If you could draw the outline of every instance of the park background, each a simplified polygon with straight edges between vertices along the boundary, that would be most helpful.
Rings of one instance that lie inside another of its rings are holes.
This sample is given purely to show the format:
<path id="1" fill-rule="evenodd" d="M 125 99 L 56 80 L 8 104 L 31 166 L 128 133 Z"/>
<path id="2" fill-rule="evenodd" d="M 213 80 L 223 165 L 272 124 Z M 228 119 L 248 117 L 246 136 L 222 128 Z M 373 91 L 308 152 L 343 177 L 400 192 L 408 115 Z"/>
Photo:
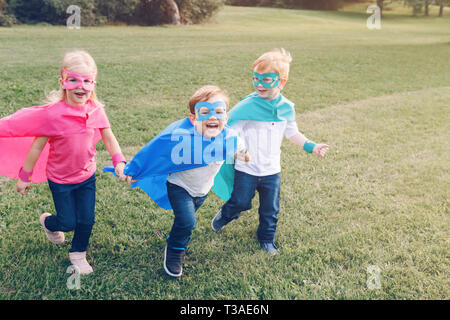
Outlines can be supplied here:
<path id="1" fill-rule="evenodd" d="M 219 233 L 213 232 L 209 224 L 223 202 L 212 192 L 197 214 L 197 225 L 188 249 L 182 277 L 175 280 L 168 277 L 162 268 L 165 240 L 173 221 L 172 213 L 159 208 L 140 190 L 134 190 L 100 170 L 111 162 L 102 142 L 97 145 L 98 152 L 96 221 L 87 258 L 96 272 L 81 278 L 80 290 L 69 290 L 67 284 L 68 251 L 71 235 L 61 247 L 49 244 L 38 221 L 41 212 L 55 212 L 47 183 L 33 185 L 26 197 L 15 192 L 15 181 L 0 177 L 0 299 L 450 299 L 449 188 L 450 14 L 449 8 L 430 3 L 426 16 L 424 2 L 416 8 L 399 1 L 384 1 L 381 29 L 369 30 L 366 25 L 368 7 L 378 1 L 351 1 L 327 10 L 312 10 L 284 5 L 278 1 L 242 6 L 218 5 L 209 16 L 203 12 L 199 21 L 189 20 L 181 9 L 180 26 L 161 20 L 158 26 L 146 26 L 103 14 L 88 25 L 82 19 L 81 29 L 68 29 L 64 22 L 70 14 L 56 10 L 56 22 L 15 16 L 9 1 L 1 0 L 0 20 L 6 27 L 0 28 L 0 118 L 21 108 L 41 104 L 47 93 L 58 87 L 59 63 L 64 53 L 75 48 L 85 49 L 95 58 L 99 69 L 97 94 L 104 102 L 113 129 L 127 158 L 131 157 L 154 136 L 172 122 L 188 115 L 187 101 L 196 89 L 206 84 L 217 84 L 228 92 L 232 106 L 251 91 L 252 62 L 261 54 L 274 48 L 286 48 L 293 56 L 289 81 L 283 93 L 296 104 L 297 120 L 301 132 L 314 141 L 326 143 L 331 147 L 324 160 L 307 154 L 287 141 L 283 142 L 281 208 L 276 242 L 280 250 L 277 256 L 269 256 L 260 250 L 256 237 L 258 195 L 254 200 L 254 207 Z M 371 266 L 379 269 L 379 286 L 373 287 L 373 275 Z"/>

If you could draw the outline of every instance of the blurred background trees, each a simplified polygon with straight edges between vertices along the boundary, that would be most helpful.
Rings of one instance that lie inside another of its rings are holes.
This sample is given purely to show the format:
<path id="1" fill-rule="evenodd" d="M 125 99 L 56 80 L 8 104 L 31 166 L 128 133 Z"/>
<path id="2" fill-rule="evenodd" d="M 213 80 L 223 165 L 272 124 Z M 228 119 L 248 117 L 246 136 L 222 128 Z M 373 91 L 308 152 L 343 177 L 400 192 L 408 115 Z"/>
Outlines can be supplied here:
<path id="1" fill-rule="evenodd" d="M 24 23 L 28 24 L 41 23 L 64 25 L 68 17 L 66 10 L 71 5 L 78 5 L 81 10 L 81 24 L 85 26 L 122 23 L 126 24 L 145 25 L 174 24 L 195 24 L 207 21 L 217 12 L 221 9 L 224 4 L 238 6 L 262 6 L 284 8 L 291 8 L 319 10 L 337 10 L 345 4 L 357 2 L 371 3 L 363 0 L 107 0 L 0 0 L 0 26 L 9 26 L 16 23 Z M 394 2 L 400 2 L 412 8 L 412 14 L 417 15 L 423 11 L 425 15 L 429 15 L 430 5 L 439 6 L 439 16 L 443 16 L 444 6 L 450 6 L 450 0 L 373 0 L 372 4 L 377 4 L 382 10 Z"/>
<path id="2" fill-rule="evenodd" d="M 9 25 L 18 21 L 22 23 L 47 23 L 59 25 L 64 25 L 68 17 L 66 10 L 71 5 L 76 5 L 80 7 L 81 11 L 81 24 L 86 26 L 93 25 L 99 25 L 109 23 L 119 23 L 143 25 L 174 24 L 191 24 L 204 22 L 211 18 L 224 4 L 226 0 L 107 0 L 0 0 L 0 25 Z"/>

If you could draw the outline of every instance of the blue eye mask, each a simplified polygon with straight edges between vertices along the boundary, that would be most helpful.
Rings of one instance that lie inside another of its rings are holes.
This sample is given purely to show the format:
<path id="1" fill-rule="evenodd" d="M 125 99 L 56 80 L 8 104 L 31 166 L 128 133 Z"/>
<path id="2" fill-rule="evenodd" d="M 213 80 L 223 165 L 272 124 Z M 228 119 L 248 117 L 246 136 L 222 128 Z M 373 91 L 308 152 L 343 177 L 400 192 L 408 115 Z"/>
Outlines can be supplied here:
<path id="1" fill-rule="evenodd" d="M 267 73 L 261 74 L 257 72 L 254 72 L 253 83 L 254 83 L 254 87 L 256 87 L 260 84 L 265 87 L 271 89 L 272 89 L 278 86 L 279 82 L 279 76 L 278 74 L 273 72 L 271 73 Z"/>
<path id="2" fill-rule="evenodd" d="M 205 101 L 201 101 L 196 104 L 195 107 L 196 120 L 199 121 L 205 121 L 209 119 L 209 118 L 213 116 L 217 118 L 219 120 L 225 120 L 226 118 L 226 103 L 223 101 L 219 101 L 212 103 L 207 102 Z M 200 109 L 205 107 L 209 109 L 209 113 L 205 114 L 200 114 Z M 217 108 L 221 108 L 223 109 L 223 113 L 216 113 Z"/>

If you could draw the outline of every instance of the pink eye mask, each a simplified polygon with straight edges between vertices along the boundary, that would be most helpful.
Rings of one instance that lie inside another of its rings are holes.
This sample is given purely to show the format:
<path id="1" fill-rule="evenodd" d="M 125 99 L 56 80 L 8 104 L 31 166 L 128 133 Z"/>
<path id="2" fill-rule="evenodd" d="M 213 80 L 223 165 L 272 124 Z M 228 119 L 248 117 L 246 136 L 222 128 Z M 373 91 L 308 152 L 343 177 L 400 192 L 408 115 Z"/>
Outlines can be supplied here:
<path id="1" fill-rule="evenodd" d="M 95 79 L 94 81 L 95 75 L 93 74 L 79 74 L 75 72 L 69 72 L 63 68 L 61 71 L 63 82 L 63 87 L 68 90 L 72 90 L 81 87 L 85 90 L 88 91 L 93 91 L 95 87 Z"/>

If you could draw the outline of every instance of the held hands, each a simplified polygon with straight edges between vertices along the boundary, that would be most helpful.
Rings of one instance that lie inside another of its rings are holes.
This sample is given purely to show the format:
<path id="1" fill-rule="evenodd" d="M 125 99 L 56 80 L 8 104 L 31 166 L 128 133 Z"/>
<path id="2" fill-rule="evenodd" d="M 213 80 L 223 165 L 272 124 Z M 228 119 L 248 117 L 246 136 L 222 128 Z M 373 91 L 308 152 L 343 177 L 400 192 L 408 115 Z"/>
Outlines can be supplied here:
<path id="1" fill-rule="evenodd" d="M 129 183 L 130 184 L 135 182 L 139 180 L 133 180 L 132 177 L 124 174 L 125 162 L 119 162 L 115 167 L 115 174 L 118 176 L 119 180 L 119 181 L 123 182 L 125 181 Z"/>
<path id="2" fill-rule="evenodd" d="M 122 182 L 127 180 L 127 177 L 124 173 L 125 163 L 123 162 L 119 162 L 115 167 L 115 173 L 118 177 L 120 182 L 121 180 Z"/>
<path id="3" fill-rule="evenodd" d="M 325 155 L 328 150 L 329 146 L 325 144 L 316 144 L 314 147 L 313 152 L 316 156 L 320 157 L 324 157 Z"/>
<path id="4" fill-rule="evenodd" d="M 241 161 L 248 162 L 251 160 L 251 157 L 249 152 L 245 149 L 241 151 L 240 151 L 235 154 L 235 158 Z"/>
<path id="5" fill-rule="evenodd" d="M 23 195 L 26 195 L 28 190 L 29 190 L 31 186 L 31 182 L 25 182 L 19 179 L 18 180 L 16 186 L 16 191 Z"/>

